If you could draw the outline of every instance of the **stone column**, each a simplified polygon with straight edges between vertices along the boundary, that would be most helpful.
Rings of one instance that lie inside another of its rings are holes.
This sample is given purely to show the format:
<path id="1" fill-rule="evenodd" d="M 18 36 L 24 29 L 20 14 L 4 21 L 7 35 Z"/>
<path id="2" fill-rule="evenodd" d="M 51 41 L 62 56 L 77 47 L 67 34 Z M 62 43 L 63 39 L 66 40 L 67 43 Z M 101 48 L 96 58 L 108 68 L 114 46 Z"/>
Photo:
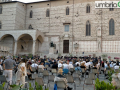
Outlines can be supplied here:
<path id="1" fill-rule="evenodd" d="M 35 50 L 36 40 L 33 40 L 33 45 L 32 54 L 35 55 Z"/>
<path id="2" fill-rule="evenodd" d="M 14 43 L 15 41 L 14 50 L 14 55 L 18 54 L 17 53 L 17 41 L 15 39 Z"/>

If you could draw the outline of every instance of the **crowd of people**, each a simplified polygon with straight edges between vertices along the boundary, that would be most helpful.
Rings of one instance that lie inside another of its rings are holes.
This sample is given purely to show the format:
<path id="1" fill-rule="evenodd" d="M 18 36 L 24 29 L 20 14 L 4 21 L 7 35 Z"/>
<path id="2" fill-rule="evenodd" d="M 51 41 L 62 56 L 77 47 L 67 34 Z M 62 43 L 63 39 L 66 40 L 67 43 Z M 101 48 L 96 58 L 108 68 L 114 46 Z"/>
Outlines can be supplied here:
<path id="1" fill-rule="evenodd" d="M 42 70 L 46 70 L 48 68 L 45 66 L 51 67 L 49 68 L 56 69 L 58 72 L 58 76 L 57 74 L 54 80 L 54 81 L 61 80 L 65 81 L 67 89 L 68 87 L 69 89 L 70 90 L 72 89 L 67 85 L 67 81 L 65 77 L 64 78 L 64 74 L 66 74 L 70 73 L 72 75 L 75 70 L 76 71 L 80 71 L 82 73 L 82 77 L 83 77 L 92 69 L 96 69 L 98 70 L 98 74 L 97 72 L 96 74 L 99 79 L 99 74 L 102 73 L 104 73 L 106 77 L 106 75 L 105 71 L 108 69 L 113 68 L 115 71 L 115 69 L 119 69 L 120 64 L 119 60 L 115 61 L 111 60 L 107 61 L 108 60 L 103 61 L 100 56 L 98 57 L 67 57 L 68 56 L 63 57 L 59 57 L 56 59 L 50 58 L 46 58 L 46 57 L 43 59 L 39 57 L 33 57 L 32 59 L 27 57 L 25 58 L 18 57 L 13 59 L 9 56 L 8 56 L 4 58 L 0 58 L 0 71 L 4 70 L 3 71 L 3 75 L 5 75 L 7 79 L 7 80 L 11 85 L 12 83 L 12 76 L 13 71 L 15 72 L 16 76 L 16 84 L 26 85 L 25 84 L 25 79 L 26 75 L 31 81 L 32 77 L 32 73 L 38 73 L 38 69 L 41 68 Z M 85 71 L 86 72 L 82 72 L 83 68 Z M 74 71 L 71 71 L 72 68 Z M 35 70 L 32 69 L 34 68 Z M 0 74 L 2 74 L 1 72 Z"/>

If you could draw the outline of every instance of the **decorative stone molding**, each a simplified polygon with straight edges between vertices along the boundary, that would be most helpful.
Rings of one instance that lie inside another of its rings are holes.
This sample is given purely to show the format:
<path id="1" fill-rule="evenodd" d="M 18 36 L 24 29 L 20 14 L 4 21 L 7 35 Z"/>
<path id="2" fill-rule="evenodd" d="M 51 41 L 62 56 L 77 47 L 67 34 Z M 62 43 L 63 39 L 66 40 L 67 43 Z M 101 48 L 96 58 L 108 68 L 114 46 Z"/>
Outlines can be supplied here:
<path id="1" fill-rule="evenodd" d="M 59 37 L 60 39 L 61 40 L 68 39 L 68 40 L 72 38 L 74 38 L 72 34 L 64 34 Z"/>

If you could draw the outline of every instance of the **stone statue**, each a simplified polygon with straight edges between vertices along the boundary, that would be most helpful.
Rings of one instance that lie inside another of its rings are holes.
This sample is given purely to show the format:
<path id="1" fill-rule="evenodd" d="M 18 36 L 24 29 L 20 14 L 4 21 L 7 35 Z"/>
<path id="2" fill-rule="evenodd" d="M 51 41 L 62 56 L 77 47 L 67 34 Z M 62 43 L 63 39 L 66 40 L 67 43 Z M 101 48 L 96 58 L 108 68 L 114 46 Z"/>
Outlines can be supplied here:
<path id="1" fill-rule="evenodd" d="M 53 41 L 50 42 L 50 47 L 54 47 Z"/>
<path id="2" fill-rule="evenodd" d="M 98 49 L 101 49 L 101 41 L 99 39 L 98 44 Z"/>

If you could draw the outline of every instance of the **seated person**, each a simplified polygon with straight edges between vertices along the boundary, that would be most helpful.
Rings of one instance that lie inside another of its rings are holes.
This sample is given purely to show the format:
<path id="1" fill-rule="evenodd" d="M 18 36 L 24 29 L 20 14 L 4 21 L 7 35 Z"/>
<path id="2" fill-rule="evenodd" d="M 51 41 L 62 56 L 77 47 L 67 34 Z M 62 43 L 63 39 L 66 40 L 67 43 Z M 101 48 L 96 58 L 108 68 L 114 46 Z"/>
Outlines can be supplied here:
<path id="1" fill-rule="evenodd" d="M 38 69 L 41 68 L 44 70 L 44 65 L 43 64 L 45 63 L 41 62 L 39 66 L 38 64 Z"/>
<path id="2" fill-rule="evenodd" d="M 97 69 L 97 72 L 99 70 L 99 67 L 97 67 L 97 63 L 93 63 L 93 68 L 91 69 Z M 98 78 L 99 76 L 99 72 L 95 73 L 95 75 L 96 73 Z"/>
<path id="3" fill-rule="evenodd" d="M 114 71 L 116 69 L 119 69 L 119 64 L 118 61 L 114 67 Z"/>
<path id="4" fill-rule="evenodd" d="M 32 63 L 31 67 L 36 69 L 36 71 L 34 71 L 38 73 L 38 65 L 36 61 L 33 61 L 33 65 Z"/>
<path id="5" fill-rule="evenodd" d="M 106 70 L 110 70 L 110 65 L 108 61 L 107 66 L 106 68 L 105 66 L 104 72 L 105 72 L 105 76 L 109 75 L 108 74 L 107 72 L 106 74 Z M 108 79 L 108 77 L 105 78 Z"/>
<path id="6" fill-rule="evenodd" d="M 110 70 L 110 66 L 109 62 L 108 62 L 106 67 L 105 67 L 104 71 L 109 70 Z"/>
<path id="7" fill-rule="evenodd" d="M 66 64 L 66 61 L 63 65 L 63 74 L 68 74 L 69 72 L 69 66 L 68 61 Z"/>
<path id="8" fill-rule="evenodd" d="M 80 68 L 81 66 L 81 70 L 83 68 L 86 72 L 86 67 L 84 62 L 82 62 Z M 84 77 L 84 73 L 82 71 L 82 77 Z"/>
<path id="9" fill-rule="evenodd" d="M 67 87 L 63 90 L 72 90 L 72 88 L 69 88 L 68 84 L 67 86 L 67 80 L 63 75 L 63 71 L 64 70 L 60 69 L 58 71 L 58 77 L 57 75 L 54 79 L 54 82 L 59 81 L 64 81 L 66 86 Z"/>
<path id="10" fill-rule="evenodd" d="M 54 62 L 52 66 L 52 69 L 56 69 L 57 70 L 58 69 L 58 65 L 57 62 Z"/>
<path id="11" fill-rule="evenodd" d="M 78 63 L 76 68 L 75 66 L 75 71 L 79 71 L 82 72 L 81 68 Z"/>
<path id="12" fill-rule="evenodd" d="M 63 68 L 63 66 L 62 61 L 59 61 L 58 66 L 58 68 Z"/>
<path id="13" fill-rule="evenodd" d="M 48 59 L 45 63 L 46 66 L 47 64 L 50 68 L 50 62 L 49 64 Z"/>

